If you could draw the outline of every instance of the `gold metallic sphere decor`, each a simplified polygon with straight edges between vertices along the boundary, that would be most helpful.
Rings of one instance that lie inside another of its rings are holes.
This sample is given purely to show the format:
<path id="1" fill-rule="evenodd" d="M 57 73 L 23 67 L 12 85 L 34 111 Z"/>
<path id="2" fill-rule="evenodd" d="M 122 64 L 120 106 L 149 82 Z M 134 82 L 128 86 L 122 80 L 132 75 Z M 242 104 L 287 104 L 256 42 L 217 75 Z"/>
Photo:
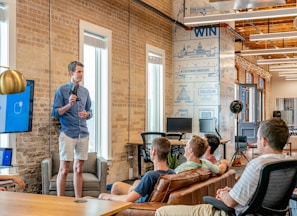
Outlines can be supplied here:
<path id="1" fill-rule="evenodd" d="M 0 74 L 0 94 L 10 94 L 19 93 L 24 91 L 26 87 L 26 81 L 22 73 L 15 70 L 7 69 L 9 70 L 7 70 Z"/>

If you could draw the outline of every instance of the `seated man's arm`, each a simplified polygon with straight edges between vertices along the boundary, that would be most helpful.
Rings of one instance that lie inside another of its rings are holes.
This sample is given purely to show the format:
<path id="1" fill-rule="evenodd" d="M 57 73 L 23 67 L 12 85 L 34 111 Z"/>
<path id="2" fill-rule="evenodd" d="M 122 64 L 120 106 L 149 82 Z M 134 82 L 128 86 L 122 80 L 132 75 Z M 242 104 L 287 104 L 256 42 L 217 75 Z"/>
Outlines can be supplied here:
<path id="1" fill-rule="evenodd" d="M 104 193 L 101 193 L 98 198 L 100 199 L 116 201 L 129 202 L 134 202 L 142 196 L 134 191 L 131 191 L 129 194 L 125 195 L 116 195 Z"/>
<path id="2" fill-rule="evenodd" d="M 208 169 L 212 172 L 219 175 L 223 174 L 226 170 L 227 169 L 227 165 L 224 163 L 220 163 L 219 165 L 215 164 L 214 164 L 211 162 L 205 159 L 203 160 L 201 160 L 203 164 L 202 167 L 204 167 Z"/>
<path id="3" fill-rule="evenodd" d="M 228 161 L 223 159 L 224 160 L 221 160 L 218 166 L 219 168 L 219 173 L 217 173 L 221 175 L 227 171 L 229 162 Z"/>
<path id="4" fill-rule="evenodd" d="M 22 179 L 16 176 L 12 175 L 0 175 L 0 180 L 3 181 L 7 180 L 11 180 L 18 184 L 22 190 L 23 189 L 24 189 L 26 185 Z"/>
<path id="5" fill-rule="evenodd" d="M 227 169 L 227 166 L 224 164 L 219 164 L 218 166 L 219 170 L 218 174 L 221 175 L 225 173 Z"/>
<path id="6" fill-rule="evenodd" d="M 216 198 L 220 200 L 229 207 L 233 208 L 237 205 L 239 204 L 231 197 L 229 193 L 230 189 L 231 188 L 226 188 L 228 189 L 222 189 L 217 192 L 217 194 Z"/>

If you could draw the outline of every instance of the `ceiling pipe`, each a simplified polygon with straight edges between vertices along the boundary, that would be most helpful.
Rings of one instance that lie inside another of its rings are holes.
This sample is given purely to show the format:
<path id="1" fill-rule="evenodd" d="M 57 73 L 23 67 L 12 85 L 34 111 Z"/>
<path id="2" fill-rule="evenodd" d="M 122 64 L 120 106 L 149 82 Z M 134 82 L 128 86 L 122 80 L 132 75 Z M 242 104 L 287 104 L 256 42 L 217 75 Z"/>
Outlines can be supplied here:
<path id="1" fill-rule="evenodd" d="M 140 5 L 153 12 L 168 20 L 177 25 L 185 29 L 186 30 L 192 30 L 192 27 L 187 26 L 180 22 L 174 19 L 160 11 L 144 2 L 140 0 L 133 0 L 134 2 L 139 4 Z"/>
<path id="2" fill-rule="evenodd" d="M 232 28 L 229 24 L 225 23 L 221 23 L 220 26 L 220 27 L 224 27 L 232 33 L 236 38 L 240 39 L 240 41 L 245 42 L 246 40 L 244 37 L 237 32 L 236 32 L 234 28 Z"/>
<path id="3" fill-rule="evenodd" d="M 144 2 L 140 0 L 132 0 L 136 3 L 157 14 L 166 19 L 183 28 L 186 30 L 193 30 L 191 29 L 202 27 L 200 28 L 217 27 L 225 27 L 233 34 L 242 41 L 246 41 L 247 40 L 243 37 L 232 28 L 232 27 L 225 23 L 217 24 L 212 24 L 200 26 L 195 27 L 191 27 L 187 26 L 180 22 L 172 18 L 160 11 Z"/>

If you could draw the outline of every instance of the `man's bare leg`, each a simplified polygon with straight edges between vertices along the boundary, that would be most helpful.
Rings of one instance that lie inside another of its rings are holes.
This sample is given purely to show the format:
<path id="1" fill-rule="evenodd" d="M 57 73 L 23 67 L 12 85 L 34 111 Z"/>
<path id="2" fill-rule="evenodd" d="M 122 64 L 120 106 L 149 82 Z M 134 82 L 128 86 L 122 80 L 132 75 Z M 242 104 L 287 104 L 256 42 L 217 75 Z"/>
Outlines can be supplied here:
<path id="1" fill-rule="evenodd" d="M 66 184 L 66 179 L 69 172 L 70 161 L 62 161 L 61 159 L 60 163 L 59 172 L 57 178 L 57 196 L 64 196 Z"/>
<path id="2" fill-rule="evenodd" d="M 83 179 L 82 175 L 83 173 L 83 169 L 84 161 L 82 160 L 75 160 L 73 166 L 74 173 L 74 177 L 73 181 L 74 185 L 75 197 L 80 198 L 82 197 L 82 191 Z"/>
<path id="3" fill-rule="evenodd" d="M 139 181 L 140 180 L 136 180 L 133 184 L 133 185 L 128 184 L 123 182 L 115 182 L 112 187 L 111 192 L 111 194 L 118 195 L 125 195 L 129 193 L 138 185 Z"/>

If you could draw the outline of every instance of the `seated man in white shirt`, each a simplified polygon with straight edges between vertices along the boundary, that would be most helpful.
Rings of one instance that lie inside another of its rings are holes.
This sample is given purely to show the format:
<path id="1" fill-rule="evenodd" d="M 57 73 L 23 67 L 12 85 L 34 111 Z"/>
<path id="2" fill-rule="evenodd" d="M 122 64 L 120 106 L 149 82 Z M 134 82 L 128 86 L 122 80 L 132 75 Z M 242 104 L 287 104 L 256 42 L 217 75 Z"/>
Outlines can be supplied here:
<path id="1" fill-rule="evenodd" d="M 285 121 L 280 118 L 276 117 L 261 123 L 257 135 L 257 143 L 259 151 L 263 154 L 249 162 L 240 178 L 236 183 L 233 188 L 227 187 L 218 190 L 216 194 L 216 198 L 222 201 L 229 207 L 234 208 L 237 215 L 244 208 L 255 192 L 259 179 L 261 167 L 267 163 L 286 159 L 286 155 L 283 154 L 283 149 L 287 142 L 289 135 L 288 127 Z M 156 216 L 175 216 L 194 215 L 213 216 L 226 215 L 224 211 L 216 210 L 212 205 L 206 204 L 199 205 L 194 205 L 190 206 L 180 205 L 171 205 L 159 208 L 156 212 Z"/>

